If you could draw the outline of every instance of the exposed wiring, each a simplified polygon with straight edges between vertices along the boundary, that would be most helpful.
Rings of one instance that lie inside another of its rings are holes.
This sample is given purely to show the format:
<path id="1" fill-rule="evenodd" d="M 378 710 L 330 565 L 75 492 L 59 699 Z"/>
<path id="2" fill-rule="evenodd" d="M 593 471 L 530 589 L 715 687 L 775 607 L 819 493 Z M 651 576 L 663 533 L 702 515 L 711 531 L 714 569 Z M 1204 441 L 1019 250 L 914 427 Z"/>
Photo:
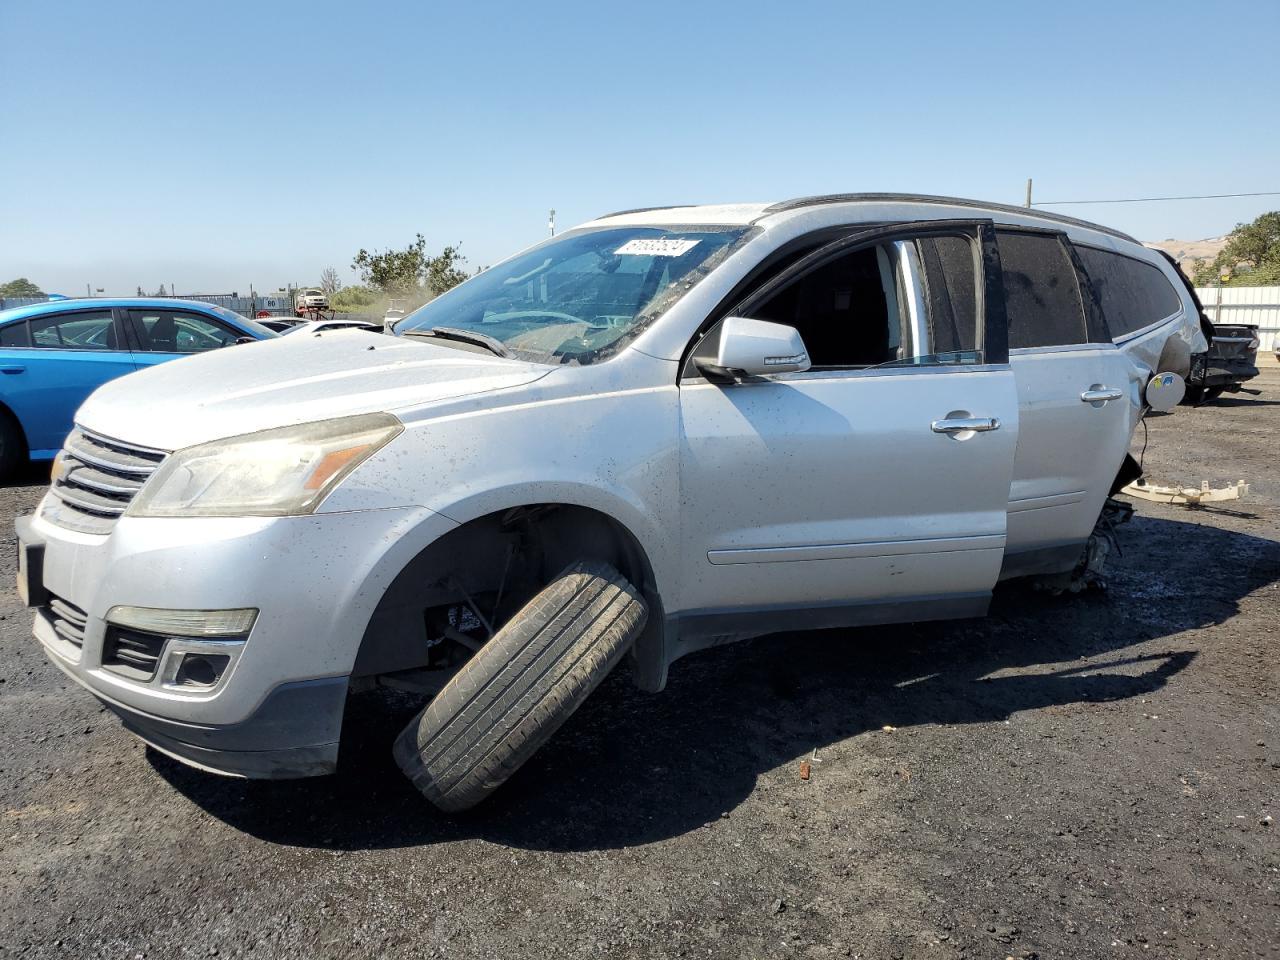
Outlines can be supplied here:
<path id="1" fill-rule="evenodd" d="M 1144 464 L 1145 452 L 1147 448 L 1149 437 L 1149 429 L 1146 420 L 1146 412 L 1144 412 L 1141 421 L 1144 431 L 1144 440 L 1138 461 L 1140 470 L 1143 469 Z"/>
<path id="2" fill-rule="evenodd" d="M 1211 195 L 1199 195 L 1156 197 L 1113 199 L 1056 201 L 1037 201 L 1029 205 L 1034 207 L 1052 205 L 1076 205 L 1145 202 L 1159 202 L 1188 200 L 1280 196 L 1280 191 L 1238 193 Z"/>

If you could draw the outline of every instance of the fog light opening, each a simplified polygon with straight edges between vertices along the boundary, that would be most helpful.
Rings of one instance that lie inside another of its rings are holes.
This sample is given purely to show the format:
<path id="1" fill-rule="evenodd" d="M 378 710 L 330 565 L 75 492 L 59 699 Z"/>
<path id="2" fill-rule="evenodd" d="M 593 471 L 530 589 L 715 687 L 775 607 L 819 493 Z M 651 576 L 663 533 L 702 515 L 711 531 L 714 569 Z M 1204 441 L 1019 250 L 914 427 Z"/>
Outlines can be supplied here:
<path id="1" fill-rule="evenodd" d="M 226 655 L 194 654 L 184 655 L 175 677 L 175 683 L 180 686 L 199 687 L 212 687 L 219 681 L 231 658 Z"/>

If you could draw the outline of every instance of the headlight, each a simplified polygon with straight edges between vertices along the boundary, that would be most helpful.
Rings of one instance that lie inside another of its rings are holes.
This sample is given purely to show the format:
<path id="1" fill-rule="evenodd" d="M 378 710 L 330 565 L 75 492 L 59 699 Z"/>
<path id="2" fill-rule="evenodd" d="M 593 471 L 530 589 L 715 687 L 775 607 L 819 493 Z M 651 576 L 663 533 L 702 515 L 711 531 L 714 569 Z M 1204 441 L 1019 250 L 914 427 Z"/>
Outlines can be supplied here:
<path id="1" fill-rule="evenodd" d="M 137 517 L 284 516 L 310 514 L 345 476 L 404 429 L 402 423 L 390 414 L 378 413 L 304 424 L 233 437 L 180 450 L 167 458 L 128 507 L 126 515 Z"/>

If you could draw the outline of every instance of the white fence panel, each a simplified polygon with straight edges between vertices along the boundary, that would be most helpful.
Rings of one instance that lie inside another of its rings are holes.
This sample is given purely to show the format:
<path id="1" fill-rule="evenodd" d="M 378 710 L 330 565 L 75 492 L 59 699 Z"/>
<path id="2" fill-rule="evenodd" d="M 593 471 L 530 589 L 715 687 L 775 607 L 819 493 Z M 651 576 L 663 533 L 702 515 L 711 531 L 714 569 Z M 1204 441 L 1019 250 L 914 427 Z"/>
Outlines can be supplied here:
<path id="1" fill-rule="evenodd" d="M 1280 347 L 1280 286 L 1257 286 L 1253 287 L 1203 287 L 1196 290 L 1210 320 L 1214 322 L 1252 324 L 1259 326 L 1260 352 L 1270 352 Z"/>

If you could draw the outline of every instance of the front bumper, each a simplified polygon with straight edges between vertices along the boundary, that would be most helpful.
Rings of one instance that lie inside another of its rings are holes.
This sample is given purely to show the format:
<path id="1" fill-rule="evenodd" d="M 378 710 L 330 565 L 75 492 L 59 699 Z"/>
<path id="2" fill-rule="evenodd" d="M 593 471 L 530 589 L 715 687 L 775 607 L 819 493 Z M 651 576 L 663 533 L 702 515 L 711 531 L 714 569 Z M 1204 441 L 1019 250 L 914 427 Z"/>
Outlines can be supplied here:
<path id="1" fill-rule="evenodd" d="M 107 536 L 75 533 L 36 516 L 18 518 L 20 589 L 35 612 L 34 634 L 51 661 L 119 716 L 127 728 L 158 749 L 194 766 L 220 773 L 252 777 L 295 777 L 330 773 L 336 762 L 348 678 L 367 624 L 384 586 L 403 566 L 393 546 L 408 538 L 405 531 L 438 526 L 441 533 L 455 524 L 418 508 L 399 508 L 285 518 L 181 519 L 122 518 Z M 209 690 L 180 690 L 161 682 L 125 676 L 103 663 L 107 611 L 117 604 L 168 609 L 216 610 L 252 607 L 260 611 L 243 646 L 220 682 Z M 67 631 L 66 611 L 73 610 L 73 630 Z"/>
<path id="2" fill-rule="evenodd" d="M 97 696 L 121 720 L 124 727 L 161 752 L 202 770 L 225 775 L 259 779 L 284 779 L 324 775 L 335 771 L 347 685 L 346 677 L 287 683 L 276 688 L 250 717 L 240 723 L 218 726 L 187 724 L 142 713 Z"/>

